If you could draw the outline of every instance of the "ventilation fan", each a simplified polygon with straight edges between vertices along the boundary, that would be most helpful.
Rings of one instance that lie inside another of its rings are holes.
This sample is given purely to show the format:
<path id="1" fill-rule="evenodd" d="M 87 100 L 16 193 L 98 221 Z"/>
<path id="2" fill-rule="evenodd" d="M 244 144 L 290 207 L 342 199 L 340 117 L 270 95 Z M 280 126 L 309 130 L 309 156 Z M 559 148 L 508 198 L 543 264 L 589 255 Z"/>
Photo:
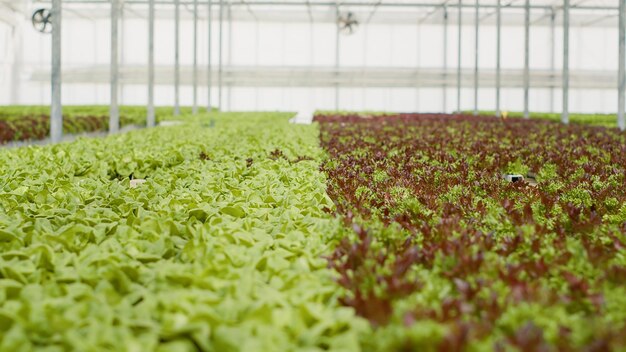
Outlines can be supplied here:
<path id="1" fill-rule="evenodd" d="M 44 33 L 52 33 L 52 27 L 51 18 L 52 16 L 50 10 L 41 8 L 35 11 L 32 16 L 32 23 L 34 28 L 38 31 Z"/>
<path id="2" fill-rule="evenodd" d="M 358 26 L 359 23 L 352 12 L 351 12 L 346 13 L 348 14 L 340 15 L 338 19 L 338 24 L 340 32 L 346 35 L 348 35 L 353 34 L 356 30 Z"/>

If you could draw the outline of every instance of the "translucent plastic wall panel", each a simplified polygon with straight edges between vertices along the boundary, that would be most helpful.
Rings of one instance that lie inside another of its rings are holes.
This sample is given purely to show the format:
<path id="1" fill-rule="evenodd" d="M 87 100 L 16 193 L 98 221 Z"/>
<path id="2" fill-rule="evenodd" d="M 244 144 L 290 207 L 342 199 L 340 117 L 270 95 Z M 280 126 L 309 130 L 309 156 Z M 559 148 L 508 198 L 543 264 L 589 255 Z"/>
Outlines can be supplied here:
<path id="1" fill-rule="evenodd" d="M 618 48 L 616 44 L 618 41 L 618 34 L 616 29 L 586 27 L 584 28 L 571 28 L 570 67 L 573 70 L 578 69 L 601 70 L 607 69 L 616 70 L 618 63 Z"/>
<path id="2" fill-rule="evenodd" d="M 146 21 L 137 19 L 124 19 L 120 25 L 119 29 L 122 40 L 120 51 L 120 64 L 146 65 L 148 61 L 148 27 Z M 158 32 L 158 26 L 155 22 L 155 32 Z M 157 39 L 155 46 L 159 46 L 159 42 Z"/>
<path id="3" fill-rule="evenodd" d="M 413 109 L 407 111 L 430 112 L 441 112 L 441 90 L 436 88 L 421 88 L 416 92 L 413 88 L 413 96 L 415 96 L 418 92 L 419 94 L 413 105 Z M 401 105 L 408 105 L 408 102 L 406 102 Z M 391 101 L 395 103 L 395 99 Z"/>
<path id="4" fill-rule="evenodd" d="M 432 26 L 422 25 L 411 29 L 418 33 L 417 43 L 419 52 L 418 61 L 420 67 L 441 67 L 443 60 L 443 44 L 440 26 Z M 405 44 L 410 51 L 411 46 Z"/>
<path id="5" fill-rule="evenodd" d="M 335 26 L 331 24 L 316 24 L 313 28 L 313 46 L 309 41 L 311 37 L 311 27 L 306 23 L 259 23 L 258 28 L 258 34 L 243 36 L 239 39 L 234 56 L 238 57 L 235 62 L 240 64 L 242 61 L 251 64 L 246 58 L 253 57 L 257 47 L 259 51 L 259 66 L 307 66 L 313 64 L 320 66 L 335 66 Z M 258 36 L 258 46 L 253 42 Z M 247 27 L 249 32 L 254 28 Z M 245 29 L 247 25 L 240 25 Z"/>
<path id="6" fill-rule="evenodd" d="M 10 97 L 8 93 L 11 88 L 11 70 L 13 62 L 11 35 L 10 27 L 0 23 L 0 94 L 0 104 L 10 104 Z"/>
<path id="7" fill-rule="evenodd" d="M 514 27 L 502 27 L 501 37 L 502 35 L 501 50 L 501 63 L 502 69 L 521 68 L 524 66 L 524 28 L 521 26 L 516 26 Z M 495 44 L 495 39 L 492 43 Z"/>
<path id="8" fill-rule="evenodd" d="M 336 30 L 334 23 L 315 23 L 312 28 L 308 22 L 287 23 L 243 21 L 232 24 L 232 65 L 237 66 L 334 66 Z M 443 62 L 442 27 L 437 25 L 395 24 L 385 25 L 379 24 L 360 25 L 353 35 L 341 36 L 341 66 L 347 68 L 374 67 L 441 68 Z M 440 111 L 442 87 L 405 88 L 343 87 L 340 91 L 340 108 L 406 111 Z M 109 63 L 109 36 L 110 22 L 106 19 L 91 20 L 67 17 L 64 21 L 63 44 L 63 68 L 107 68 Z M 334 88 L 297 87 L 260 88 L 235 87 L 231 91 L 231 109 L 265 108 L 297 110 L 299 106 L 334 109 Z M 614 28 L 572 27 L 572 69 L 615 71 L 617 67 L 617 32 Z M 36 32 L 24 17 L 23 47 L 24 53 L 20 103 L 49 104 L 49 84 L 30 81 L 30 73 L 50 67 L 50 36 Z M 121 62 L 127 65 L 144 65 L 147 60 L 147 23 L 144 18 L 125 19 L 121 26 L 123 41 Z M 524 39 L 522 26 L 506 27 L 502 29 L 502 69 L 521 69 L 523 65 L 523 51 Z M 615 90 L 590 90 L 583 92 L 573 90 L 572 95 L 572 111 L 615 111 Z M 66 83 L 63 96 L 64 103 L 108 104 L 108 84 Z M 174 33 L 172 20 L 159 17 L 156 23 L 155 57 L 157 66 L 171 68 L 173 64 Z M 550 27 L 531 27 L 530 56 L 531 69 L 549 69 L 551 52 Z M 0 104 L 9 103 L 11 84 L 9 78 L 13 58 L 8 27 L 0 23 Z M 480 24 L 480 68 L 493 70 L 495 64 L 495 27 Z M 187 15 L 181 26 L 181 64 L 186 67 L 192 63 L 192 26 L 188 10 L 182 7 L 181 12 Z M 469 23 L 463 27 L 463 67 L 471 70 L 474 65 L 474 27 Z M 146 85 L 123 85 L 120 99 L 123 104 L 145 104 Z M 531 79 L 530 111 L 550 110 L 550 90 L 533 88 Z M 505 88 L 502 95 L 502 110 L 520 110 L 522 106 L 522 90 Z M 448 67 L 452 76 L 456 65 L 456 23 L 452 20 L 449 25 Z M 207 61 L 206 17 L 203 13 L 198 39 L 199 64 L 204 69 Z M 492 110 L 495 104 L 495 94 L 492 88 L 480 87 L 478 108 Z M 159 105 L 172 104 L 173 87 L 162 85 L 157 88 L 155 99 Z M 555 35 L 556 70 L 560 72 L 562 31 L 557 24 Z M 473 90 L 468 87 L 462 91 L 463 109 L 473 108 Z M 448 106 L 450 111 L 456 106 L 455 84 L 448 86 Z M 228 63 L 229 26 L 224 23 L 224 62 Z M 181 104 L 191 104 L 191 87 L 181 87 Z M 201 86 L 199 93 L 200 105 L 206 101 L 206 88 Z M 560 88 L 554 90 L 556 109 L 560 107 Z M 214 49 L 217 49 L 217 20 L 213 26 Z M 217 50 L 213 50 L 213 63 L 217 67 Z M 542 15 L 533 11 L 533 19 Z"/>

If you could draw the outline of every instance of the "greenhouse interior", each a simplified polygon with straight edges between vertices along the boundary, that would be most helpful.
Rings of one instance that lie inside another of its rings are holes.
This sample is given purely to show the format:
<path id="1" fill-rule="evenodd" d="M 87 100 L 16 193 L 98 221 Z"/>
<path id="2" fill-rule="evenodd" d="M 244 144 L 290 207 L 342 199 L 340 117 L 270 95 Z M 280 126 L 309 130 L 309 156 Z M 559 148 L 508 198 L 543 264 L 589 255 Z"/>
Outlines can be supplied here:
<path id="1" fill-rule="evenodd" d="M 626 351 L 626 0 L 0 0 L 0 351 L 564 351 Z"/>

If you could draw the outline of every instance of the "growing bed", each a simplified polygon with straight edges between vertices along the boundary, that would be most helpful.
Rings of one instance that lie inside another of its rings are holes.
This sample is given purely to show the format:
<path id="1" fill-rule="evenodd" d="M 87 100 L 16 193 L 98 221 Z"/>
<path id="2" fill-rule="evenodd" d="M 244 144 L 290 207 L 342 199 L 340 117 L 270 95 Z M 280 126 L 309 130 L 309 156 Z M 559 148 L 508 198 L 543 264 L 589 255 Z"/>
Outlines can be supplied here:
<path id="1" fill-rule="evenodd" d="M 49 136 L 50 128 L 50 106 L 2 106 L 0 110 L 0 145 L 10 142 L 36 140 L 42 140 Z M 68 134 L 80 134 L 84 133 L 108 131 L 109 125 L 109 106 L 63 106 L 63 133 Z M 120 126 L 146 126 L 146 108 L 137 106 L 122 106 L 120 110 Z M 155 113 L 158 121 L 172 116 L 172 108 L 157 107 Z M 190 113 L 192 108 L 182 107 L 181 112 Z"/>
<path id="2" fill-rule="evenodd" d="M 50 146 L 0 150 L 0 350 L 225 351 L 398 351 L 519 350 L 523 351 L 626 350 L 626 134 L 611 128 L 459 115 L 318 115 L 316 124 L 305 126 L 288 124 L 289 114 L 233 113 L 182 117 L 183 125 L 140 130 L 101 139 L 86 139 Z M 502 174 L 534 174 L 537 183 L 506 181 Z M 146 181 L 131 188 L 131 179 Z"/>
<path id="3" fill-rule="evenodd" d="M 379 328 L 372 338 L 379 350 L 460 350 L 467 347 L 486 350 L 516 348 L 522 351 L 571 350 L 625 350 L 626 342 L 626 133 L 607 128 L 516 119 L 502 120 L 486 117 L 432 115 L 371 116 L 319 116 L 322 146 L 329 154 L 321 169 L 328 175 L 328 193 L 348 226 L 356 231 L 335 249 L 330 265 L 341 274 L 338 282 L 346 291 L 341 301 Z M 537 183 L 505 181 L 503 174 L 526 174 L 535 173 Z"/>

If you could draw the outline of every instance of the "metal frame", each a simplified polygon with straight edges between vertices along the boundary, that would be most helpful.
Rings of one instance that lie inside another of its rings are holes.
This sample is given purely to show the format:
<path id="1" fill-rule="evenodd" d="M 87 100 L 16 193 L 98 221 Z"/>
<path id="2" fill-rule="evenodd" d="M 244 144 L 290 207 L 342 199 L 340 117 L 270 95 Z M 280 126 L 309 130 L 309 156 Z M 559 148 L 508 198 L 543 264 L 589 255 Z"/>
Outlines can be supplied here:
<path id="1" fill-rule="evenodd" d="M 473 113 L 475 117 L 479 114 L 478 105 L 479 78 L 479 24 L 480 20 L 479 13 L 480 7 L 479 0 L 475 0 L 475 56 L 474 79 L 474 111 Z"/>
<path id="2" fill-rule="evenodd" d="M 461 81 L 462 59 L 462 9 L 463 3 L 462 5 L 462 0 L 458 0 L 458 6 L 457 4 L 458 12 L 458 33 L 457 38 L 458 42 L 457 55 L 457 113 L 460 113 L 462 111 L 461 108 L 462 103 L 461 100 Z"/>
<path id="3" fill-rule="evenodd" d="M 223 13 L 224 3 L 223 5 L 224 0 L 219 0 L 219 26 L 218 49 L 218 67 L 219 65 L 218 72 L 218 110 L 221 111 L 223 106 L 222 96 L 223 90 L 223 29 Z"/>
<path id="4" fill-rule="evenodd" d="M 63 118 L 62 113 L 61 90 L 61 43 L 62 21 L 62 0 L 53 0 L 51 9 L 52 19 L 52 48 L 51 53 L 52 57 L 51 78 L 51 108 L 50 137 L 52 142 L 57 143 L 61 141 L 63 132 Z"/>
<path id="5" fill-rule="evenodd" d="M 526 0 L 524 13 L 525 11 L 524 39 L 525 43 L 524 48 L 524 100 L 523 117 L 526 119 L 530 118 L 529 107 L 529 95 L 530 79 L 529 66 L 530 54 L 529 56 L 530 48 L 530 0 Z"/>
<path id="6" fill-rule="evenodd" d="M 336 3 L 336 23 L 335 58 L 335 68 L 338 72 L 340 68 L 340 48 L 341 50 L 340 43 L 340 25 L 339 20 L 340 12 L 339 3 Z M 339 111 L 339 104 L 340 96 L 339 83 L 336 83 L 335 86 L 334 97 L 335 103 L 334 103 L 336 111 Z"/>
<path id="7" fill-rule="evenodd" d="M 443 13 L 444 20 L 443 29 L 443 60 L 444 78 L 444 82 L 448 81 L 447 80 L 448 62 L 448 18 L 449 18 L 447 6 L 444 6 Z M 442 112 L 446 113 L 447 109 L 447 85 L 445 82 L 442 88 Z"/>
<path id="8" fill-rule="evenodd" d="M 149 32 L 148 45 L 148 93 L 147 116 L 147 127 L 154 127 L 156 123 L 155 109 L 154 104 L 154 80 L 155 76 L 154 59 L 154 47 L 155 13 L 155 0 L 150 0 L 149 7 L 148 34 Z"/>
<path id="9" fill-rule="evenodd" d="M 198 114 L 198 0 L 194 0 L 193 9 L 194 9 L 193 30 L 194 31 L 193 36 L 193 101 L 192 114 Z"/>
<path id="10" fill-rule="evenodd" d="M 120 11 L 119 0 L 111 0 L 111 39 L 110 84 L 110 108 L 109 129 L 109 133 L 117 133 L 119 130 L 120 121 L 118 101 L 119 96 L 118 92 L 119 84 L 119 61 L 119 41 L 118 43 L 119 35 L 118 31 L 119 23 L 119 13 Z"/>
<path id="11" fill-rule="evenodd" d="M 175 0 L 174 5 L 175 3 L 175 67 L 174 74 L 175 78 L 174 89 L 174 116 L 180 115 L 180 0 Z"/>
<path id="12" fill-rule="evenodd" d="M 213 5 L 212 0 L 208 0 L 208 17 L 207 21 L 208 39 L 207 47 L 208 45 L 207 70 L 207 99 L 208 97 L 207 106 L 207 111 L 210 112 L 212 111 L 212 85 L 213 81 L 212 70 L 212 52 L 213 54 L 212 45 L 212 37 L 213 15 L 213 10 L 212 12 Z"/>
<path id="13" fill-rule="evenodd" d="M 626 12 L 626 0 L 619 0 L 619 42 L 619 52 L 618 56 L 619 60 L 618 69 L 618 127 L 623 131 L 626 127 L 625 113 L 626 93 L 625 94 L 626 86 Z"/>
<path id="14" fill-rule="evenodd" d="M 570 0 L 563 0 L 562 6 L 555 7 L 551 4 L 533 4 L 528 0 L 521 4 L 510 3 L 503 5 L 500 0 L 493 4 L 482 4 L 477 0 L 472 4 L 465 4 L 460 0 L 455 4 L 449 0 L 427 3 L 395 2 L 335 1 L 276 1 L 254 1 L 228 2 L 229 19 L 228 52 L 228 74 L 233 76 L 232 65 L 232 7 L 246 6 L 257 22 L 259 21 L 250 7 L 276 5 L 293 7 L 306 6 L 312 24 L 311 9 L 317 7 L 334 8 L 337 17 L 340 12 L 340 6 L 359 7 L 374 7 L 367 23 L 378 8 L 426 8 L 441 9 L 443 13 L 443 50 L 444 58 L 441 82 L 443 101 L 442 110 L 447 110 L 448 66 L 448 42 L 449 8 L 456 8 L 458 12 L 458 41 L 456 87 L 457 91 L 457 112 L 462 110 L 461 87 L 469 84 L 467 75 L 462 70 L 462 41 L 463 9 L 474 9 L 475 50 L 473 78 L 474 100 L 474 114 L 478 114 L 478 95 L 480 83 L 490 74 L 488 69 L 484 74 L 479 68 L 479 30 L 481 9 L 495 9 L 497 32 L 497 55 L 495 72 L 496 90 L 496 115 L 501 115 L 501 90 L 503 77 L 501 67 L 501 32 L 503 7 L 507 9 L 523 9 L 525 38 L 523 81 L 524 97 L 524 117 L 529 118 L 529 92 L 532 78 L 534 87 L 539 87 L 543 84 L 535 78 L 537 71 L 530 71 L 530 32 L 531 10 L 543 10 L 550 13 L 549 20 L 554 45 L 554 30 L 557 11 L 563 11 L 563 64 L 561 73 L 563 101 L 561 122 L 569 123 L 569 91 L 570 87 L 569 44 L 570 12 L 574 10 L 600 10 L 617 11 L 619 20 L 618 115 L 618 127 L 623 130 L 626 126 L 626 0 L 619 0 L 619 7 L 570 4 Z M 51 84 L 51 140 L 56 143 L 62 138 L 61 73 L 61 39 L 62 5 L 87 4 L 111 4 L 111 46 L 110 81 L 111 97 L 109 129 L 112 134 L 119 130 L 119 110 L 118 99 L 120 82 L 119 54 L 120 42 L 119 32 L 120 6 L 122 1 L 125 5 L 148 4 L 148 77 L 147 127 L 155 126 L 154 97 L 155 69 L 154 62 L 154 44 L 155 0 L 112 0 L 108 1 L 88 0 L 39 0 L 34 3 L 51 3 L 53 16 Z M 180 114 L 180 6 L 193 5 L 193 113 L 198 113 L 198 86 L 200 77 L 198 70 L 198 0 L 159 1 L 158 5 L 174 5 L 175 19 L 174 115 Z M 219 29 L 218 108 L 223 109 L 223 91 L 224 79 L 223 44 L 224 0 L 219 0 Z M 207 72 L 208 108 L 212 108 L 212 34 L 213 0 L 207 0 L 208 16 L 208 59 Z M 339 110 L 340 90 L 344 85 L 343 71 L 340 65 L 340 29 L 337 24 L 334 78 L 335 96 L 335 107 Z M 555 54 L 551 52 L 551 81 L 559 78 L 555 73 Z M 361 71 L 362 85 L 372 78 L 365 71 Z M 228 77 L 229 97 L 234 77 Z M 422 81 L 421 69 L 418 64 L 416 73 Z M 308 75 L 312 76 L 314 69 L 309 67 Z M 551 107 L 554 103 L 554 95 L 551 93 Z"/>
<path id="15" fill-rule="evenodd" d="M 227 66 L 232 67 L 233 30 L 232 9 L 232 0 L 227 0 L 228 6 L 227 18 L 228 26 L 227 28 L 228 32 L 227 52 L 228 56 Z M 227 96 L 227 111 L 232 111 L 232 85 L 228 85 L 226 90 Z"/>
<path id="16" fill-rule="evenodd" d="M 555 24 L 556 16 L 556 11 L 552 8 L 550 16 L 550 34 L 551 38 L 550 43 L 550 69 L 553 73 L 556 72 L 556 22 Z M 550 87 L 550 112 L 555 112 L 555 91 L 554 87 Z"/>
<path id="17" fill-rule="evenodd" d="M 341 6 L 360 7 L 395 8 L 439 8 L 450 1 L 442 0 L 438 2 L 434 1 L 417 3 L 412 1 L 406 2 L 386 2 L 380 1 L 373 3 L 370 1 L 341 1 Z M 285 0 L 268 0 L 252 1 L 249 0 L 232 3 L 233 6 L 237 6 L 250 7 L 259 6 L 263 7 L 267 6 L 306 7 L 337 7 L 337 1 L 311 1 L 303 0 L 299 1 Z M 586 5 L 582 2 L 568 7 L 572 10 L 618 10 L 619 6 L 603 6 Z M 64 4 L 107 4 L 112 0 L 64 0 Z M 189 6 L 193 5 L 193 0 L 169 0 L 167 1 L 159 1 L 159 5 L 171 5 L 179 2 L 180 5 Z M 125 0 L 123 3 L 131 5 L 148 4 L 150 0 Z M 554 7 L 553 3 L 543 5 L 531 5 L 530 9 L 537 9 L 550 10 Z M 517 9 L 525 9 L 525 4 L 519 5 L 514 3 L 506 4 L 506 8 Z M 498 4 L 483 4 L 479 7 L 489 9 L 496 9 Z M 475 5 L 471 4 L 462 4 L 463 8 L 473 9 Z M 38 0 L 34 3 L 49 3 L 56 0 Z M 458 5 L 449 4 L 449 6 L 458 7 Z"/>
<path id="18" fill-rule="evenodd" d="M 497 17 L 496 34 L 496 110 L 496 117 L 501 117 L 501 60 L 501 7 L 501 0 L 497 0 L 496 17 Z"/>
<path id="19" fill-rule="evenodd" d="M 564 125 L 569 123 L 569 20 L 570 4 L 570 0 L 564 0 L 563 13 L 563 62 L 562 77 L 563 81 L 562 86 L 562 92 L 563 96 L 562 101 L 563 104 L 562 109 L 561 121 Z"/>

